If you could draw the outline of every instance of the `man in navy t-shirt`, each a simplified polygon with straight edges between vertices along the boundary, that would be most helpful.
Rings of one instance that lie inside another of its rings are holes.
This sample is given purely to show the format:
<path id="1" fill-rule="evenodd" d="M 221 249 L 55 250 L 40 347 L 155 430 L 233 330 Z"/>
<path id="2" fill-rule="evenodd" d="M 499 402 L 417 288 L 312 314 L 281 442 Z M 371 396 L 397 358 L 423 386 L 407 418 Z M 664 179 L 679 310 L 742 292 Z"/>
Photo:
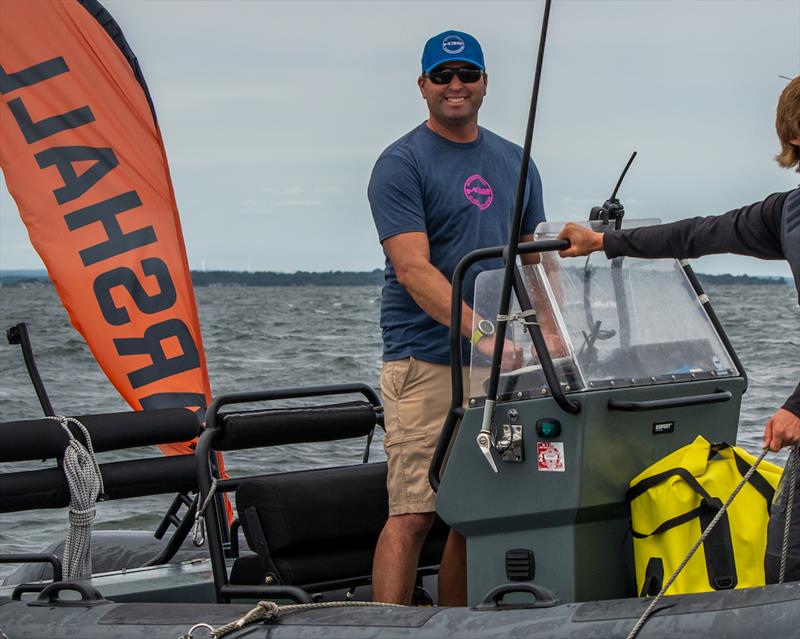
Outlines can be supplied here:
<path id="1" fill-rule="evenodd" d="M 523 149 L 477 125 L 478 111 L 486 94 L 487 80 L 482 50 L 474 36 L 450 30 L 430 39 L 425 46 L 418 85 L 430 111 L 428 119 L 384 150 L 374 166 L 368 190 L 370 205 L 386 258 L 381 314 L 384 345 L 381 384 L 385 414 L 385 446 L 388 462 L 389 517 L 377 545 L 373 569 L 373 599 L 382 602 L 410 603 L 421 547 L 435 517 L 435 497 L 427 478 L 428 467 L 451 400 L 448 341 L 452 275 L 459 260 L 474 249 L 508 243 Z M 465 541 L 457 532 L 451 531 L 441 564 L 439 580 L 439 605 L 466 605 Z M 473 316 L 471 305 L 475 278 L 479 271 L 502 266 L 498 260 L 481 262 L 468 272 L 464 285 L 465 307 L 460 331 L 468 347 L 469 341 L 490 359 L 494 345 L 493 324 Z M 530 162 L 525 197 L 521 239 L 530 240 L 536 225 L 544 219 L 541 181 L 535 165 Z M 519 364 L 522 353 L 510 342 L 504 344 L 504 364 Z"/>

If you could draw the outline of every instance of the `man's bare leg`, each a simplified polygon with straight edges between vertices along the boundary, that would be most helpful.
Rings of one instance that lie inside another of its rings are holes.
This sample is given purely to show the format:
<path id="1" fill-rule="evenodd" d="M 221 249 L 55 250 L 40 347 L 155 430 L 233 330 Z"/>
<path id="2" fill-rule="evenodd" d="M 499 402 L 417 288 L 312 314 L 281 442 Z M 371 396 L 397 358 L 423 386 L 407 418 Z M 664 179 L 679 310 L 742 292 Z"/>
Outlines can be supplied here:
<path id="1" fill-rule="evenodd" d="M 439 606 L 467 606 L 466 547 L 466 539 L 455 530 L 451 528 L 442 557 L 438 581 Z"/>
<path id="2" fill-rule="evenodd" d="M 372 598 L 377 602 L 404 604 L 410 605 L 414 588 L 418 563 L 422 546 L 436 515 L 432 513 L 415 513 L 389 516 L 377 543 L 373 564 Z"/>

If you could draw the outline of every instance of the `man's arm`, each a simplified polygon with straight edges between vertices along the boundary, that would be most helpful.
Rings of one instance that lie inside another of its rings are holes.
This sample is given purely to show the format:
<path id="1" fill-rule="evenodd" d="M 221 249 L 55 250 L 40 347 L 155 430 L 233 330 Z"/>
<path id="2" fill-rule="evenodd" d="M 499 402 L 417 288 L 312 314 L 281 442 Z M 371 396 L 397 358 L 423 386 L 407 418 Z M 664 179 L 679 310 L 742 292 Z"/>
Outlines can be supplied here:
<path id="1" fill-rule="evenodd" d="M 763 447 L 768 448 L 774 452 L 779 451 L 782 447 L 800 443 L 800 417 L 782 407 L 774 414 L 766 424 L 763 439 Z"/>
<path id="2" fill-rule="evenodd" d="M 764 438 L 764 447 L 769 447 L 772 451 L 777 451 L 784 446 L 800 443 L 800 383 L 779 410 L 772 416 L 765 427 Z"/>
<path id="3" fill-rule="evenodd" d="M 731 211 L 723 215 L 685 220 L 676 223 L 629 230 L 600 233 L 573 223 L 568 223 L 558 237 L 570 241 L 571 247 L 559 253 L 564 257 L 582 256 L 603 249 L 608 257 L 623 255 L 638 257 L 696 257 L 700 255 L 729 252 L 767 259 L 780 259 L 784 257 L 780 239 L 782 212 L 787 193 L 772 194 L 761 202 Z M 800 443 L 800 384 L 794 392 L 766 423 L 763 438 L 763 445 L 776 452 L 784 446 Z"/>
<path id="4" fill-rule="evenodd" d="M 788 193 L 776 193 L 759 202 L 717 216 L 697 217 L 672 223 L 617 231 L 613 230 L 599 233 L 575 224 L 567 224 L 558 239 L 567 239 L 572 243 L 570 248 L 560 252 L 563 257 L 581 256 L 602 249 L 609 258 L 622 256 L 649 258 L 693 258 L 705 255 L 728 253 L 746 255 L 763 259 L 784 259 L 780 237 L 780 230 L 783 206 Z"/>
<path id="5" fill-rule="evenodd" d="M 452 294 L 452 287 L 445 277 L 430 261 L 429 244 L 427 234 L 420 232 L 400 233 L 384 240 L 383 247 L 393 266 L 398 280 L 424 312 L 436 321 L 446 326 L 450 325 L 450 302 Z M 468 338 L 472 336 L 472 310 L 466 303 L 462 303 L 462 313 L 460 331 L 462 335 Z M 521 365 L 521 349 L 515 349 L 511 342 L 507 341 L 504 345 L 503 361 L 510 363 L 515 367 Z M 482 353 L 491 357 L 495 340 L 486 337 L 478 342 L 478 347 Z M 476 316 L 476 320 L 483 319 Z"/>

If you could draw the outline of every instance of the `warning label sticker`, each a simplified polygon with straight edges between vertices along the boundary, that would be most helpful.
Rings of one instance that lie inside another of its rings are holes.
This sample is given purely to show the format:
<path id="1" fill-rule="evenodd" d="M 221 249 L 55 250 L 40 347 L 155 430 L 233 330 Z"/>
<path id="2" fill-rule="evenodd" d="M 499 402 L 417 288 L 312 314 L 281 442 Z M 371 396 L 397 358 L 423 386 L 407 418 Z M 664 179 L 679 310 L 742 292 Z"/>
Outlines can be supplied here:
<path id="1" fill-rule="evenodd" d="M 565 472 L 564 446 L 563 442 L 543 442 L 541 441 L 537 443 L 537 456 L 538 470 L 542 471 L 557 472 Z"/>

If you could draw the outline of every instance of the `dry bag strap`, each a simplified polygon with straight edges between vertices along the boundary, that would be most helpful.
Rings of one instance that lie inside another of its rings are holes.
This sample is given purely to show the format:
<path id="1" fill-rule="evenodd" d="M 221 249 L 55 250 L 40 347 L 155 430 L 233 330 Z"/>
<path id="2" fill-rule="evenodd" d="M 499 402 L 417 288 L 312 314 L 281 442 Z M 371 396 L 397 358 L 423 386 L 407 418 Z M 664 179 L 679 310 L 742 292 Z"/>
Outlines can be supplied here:
<path id="1" fill-rule="evenodd" d="M 735 465 L 737 470 L 742 477 L 746 475 L 752 465 L 740 455 L 735 447 L 725 442 L 711 444 L 709 456 L 709 461 L 722 450 L 728 449 L 732 453 Z M 768 511 L 774 497 L 775 490 L 766 478 L 757 470 L 751 476 L 748 483 L 765 499 Z"/>
<path id="2" fill-rule="evenodd" d="M 663 534 L 671 529 L 693 520 L 699 516 L 703 512 L 709 511 L 701 505 L 693 510 L 665 521 L 650 533 L 641 533 L 632 529 L 631 532 L 634 538 L 643 539 L 653 536 Z"/>
<path id="3" fill-rule="evenodd" d="M 719 511 L 719 500 L 714 499 L 699 483 L 696 479 L 686 468 L 677 467 L 644 479 L 633 486 L 626 493 L 626 499 L 629 503 L 652 488 L 660 484 L 667 479 L 674 476 L 679 476 L 702 498 L 699 506 L 688 512 L 665 521 L 654 530 L 648 533 L 642 533 L 632 530 L 633 537 L 641 539 L 664 533 L 671 529 L 688 522 L 704 513 Z"/>
<path id="4" fill-rule="evenodd" d="M 681 467 L 677 467 L 646 478 L 629 488 L 626 494 L 626 500 L 630 503 L 635 499 L 652 488 L 660 484 L 667 479 L 674 476 L 679 476 L 699 495 L 709 508 L 713 508 L 713 499 L 692 474 L 686 469 Z"/>
<path id="5" fill-rule="evenodd" d="M 640 597 L 655 596 L 660 592 L 664 582 L 664 568 L 662 558 L 658 557 L 651 557 L 649 560 L 645 570 L 645 574 L 642 587 L 639 595 Z"/>
<path id="6" fill-rule="evenodd" d="M 768 512 L 773 501 L 775 490 L 763 475 L 757 470 L 751 476 L 748 483 L 765 499 Z M 734 447 L 730 447 L 733 454 L 737 470 L 744 477 L 750 468 L 752 464 L 748 462 L 738 454 Z"/>
<path id="7" fill-rule="evenodd" d="M 703 541 L 703 545 L 709 584 L 714 590 L 734 589 L 738 582 L 735 564 L 735 557 L 728 515 L 727 510 Z M 700 513 L 700 522 L 701 530 L 706 531 L 714 518 L 723 505 L 722 501 L 715 498 L 715 508 L 713 512 L 705 509 Z"/>

